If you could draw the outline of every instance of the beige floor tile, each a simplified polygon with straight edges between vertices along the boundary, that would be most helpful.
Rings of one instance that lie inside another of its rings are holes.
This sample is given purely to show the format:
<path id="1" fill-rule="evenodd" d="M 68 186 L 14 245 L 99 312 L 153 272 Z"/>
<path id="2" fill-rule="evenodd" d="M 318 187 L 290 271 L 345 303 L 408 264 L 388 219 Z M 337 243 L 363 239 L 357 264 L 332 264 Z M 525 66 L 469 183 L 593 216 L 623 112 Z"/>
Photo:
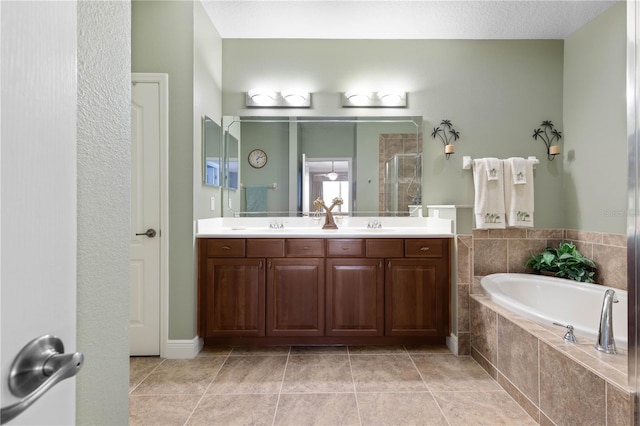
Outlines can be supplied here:
<path id="1" fill-rule="evenodd" d="M 352 371 L 357 392 L 393 392 L 424 391 L 428 390 L 408 355 L 399 355 L 353 355 L 350 357 L 351 361 Z"/>
<path id="2" fill-rule="evenodd" d="M 430 392 L 411 392 L 409 393 L 357 393 L 357 399 L 362 425 L 374 425 L 378 426 L 395 425 L 409 426 L 414 425 L 447 425 L 447 422 Z"/>
<path id="3" fill-rule="evenodd" d="M 206 393 L 225 394 L 254 394 L 277 393 L 281 390 L 287 358 L 286 356 L 260 356 L 253 355 L 249 356 L 232 356 L 227 359 L 224 365 Z"/>
<path id="4" fill-rule="evenodd" d="M 133 390 L 156 368 L 165 360 L 158 357 L 130 357 L 129 374 L 129 393 Z"/>
<path id="5" fill-rule="evenodd" d="M 184 425 L 196 406 L 201 397 L 198 395 L 164 395 L 142 396 L 129 395 L 129 426 L 146 425 L 160 426 L 163 425 Z"/>
<path id="6" fill-rule="evenodd" d="M 442 391 L 468 391 L 501 390 L 500 386 L 471 357 L 458 357 L 452 354 L 416 354 L 411 356 L 415 364 L 431 392 Z"/>
<path id="7" fill-rule="evenodd" d="M 413 354 L 430 353 L 451 354 L 451 352 L 447 346 L 443 344 L 441 345 L 430 345 L 406 345 L 405 348 L 408 353 Z"/>
<path id="8" fill-rule="evenodd" d="M 234 347 L 230 355 L 233 356 L 242 356 L 255 355 L 259 356 L 272 355 L 277 355 L 279 356 L 288 355 L 290 351 L 290 346 L 273 346 L 271 347 Z"/>
<path id="9" fill-rule="evenodd" d="M 230 355 L 234 348 L 233 346 L 205 346 L 202 350 L 197 356 L 199 357 L 210 356 L 226 356 Z"/>
<path id="10" fill-rule="evenodd" d="M 202 400 L 187 423 L 187 425 L 209 425 L 213 426 L 218 425 L 222 426 L 243 425 L 272 425 L 278 399 L 278 394 L 265 394 L 261 395 L 253 394 L 245 395 L 206 395 Z"/>
<path id="11" fill-rule="evenodd" d="M 537 424 L 505 391 L 466 392 L 433 392 L 435 398 L 450 425 L 466 425 L 513 426 L 535 425 Z"/>
<path id="12" fill-rule="evenodd" d="M 375 354 L 395 354 L 400 353 L 405 354 L 407 353 L 404 346 L 399 345 L 395 346 L 350 346 L 348 347 L 350 355 Z"/>
<path id="13" fill-rule="evenodd" d="M 274 425 L 308 426 L 315 425 L 355 425 L 360 425 L 356 401 L 354 393 L 330 393 L 328 394 L 281 394 L 276 413 Z"/>
<path id="14" fill-rule="evenodd" d="M 197 357 L 193 359 L 167 359 L 146 378 L 131 394 L 137 395 L 170 394 L 193 394 L 202 395 L 213 380 L 223 364 L 225 358 L 221 357 Z"/>
<path id="15" fill-rule="evenodd" d="M 293 355 L 316 354 L 338 354 L 347 355 L 348 351 L 347 346 L 292 346 L 290 354 Z"/>
<path id="16" fill-rule="evenodd" d="M 309 392 L 313 393 L 336 392 L 354 392 L 354 387 L 348 355 L 323 355 L 291 355 L 288 360 L 282 388 L 282 393 L 296 393 Z"/>

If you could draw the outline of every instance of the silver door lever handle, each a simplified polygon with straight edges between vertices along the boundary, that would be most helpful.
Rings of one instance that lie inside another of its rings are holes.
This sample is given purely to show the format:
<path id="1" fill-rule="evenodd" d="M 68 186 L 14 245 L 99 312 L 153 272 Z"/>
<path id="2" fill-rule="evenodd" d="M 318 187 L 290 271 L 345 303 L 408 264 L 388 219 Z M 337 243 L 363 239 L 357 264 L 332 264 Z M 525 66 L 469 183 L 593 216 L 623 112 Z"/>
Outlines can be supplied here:
<path id="1" fill-rule="evenodd" d="M 61 340 L 55 336 L 45 335 L 31 341 L 19 352 L 12 364 L 9 376 L 9 389 L 14 396 L 23 398 L 22 400 L 1 409 L 0 423 L 4 424 L 19 415 L 28 408 L 55 385 L 61 381 L 76 375 L 82 366 L 84 359 L 83 354 L 79 352 L 64 354 L 64 346 Z"/>
<path id="2" fill-rule="evenodd" d="M 150 228 L 148 230 L 143 233 L 137 233 L 134 235 L 138 236 L 145 235 L 150 238 L 154 238 L 156 236 L 156 232 L 154 229 Z"/>

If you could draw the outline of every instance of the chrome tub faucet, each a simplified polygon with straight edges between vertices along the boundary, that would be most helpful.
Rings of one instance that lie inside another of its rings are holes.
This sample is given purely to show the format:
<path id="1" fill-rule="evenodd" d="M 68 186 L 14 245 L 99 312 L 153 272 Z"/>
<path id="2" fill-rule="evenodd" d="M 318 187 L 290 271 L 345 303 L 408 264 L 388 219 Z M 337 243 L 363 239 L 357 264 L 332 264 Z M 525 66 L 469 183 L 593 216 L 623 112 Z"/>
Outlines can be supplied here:
<path id="1" fill-rule="evenodd" d="M 619 303 L 614 290 L 609 289 L 605 291 L 602 308 L 597 340 L 595 347 L 598 350 L 608 354 L 617 354 L 613 330 L 612 316 L 613 314 L 613 303 Z"/>

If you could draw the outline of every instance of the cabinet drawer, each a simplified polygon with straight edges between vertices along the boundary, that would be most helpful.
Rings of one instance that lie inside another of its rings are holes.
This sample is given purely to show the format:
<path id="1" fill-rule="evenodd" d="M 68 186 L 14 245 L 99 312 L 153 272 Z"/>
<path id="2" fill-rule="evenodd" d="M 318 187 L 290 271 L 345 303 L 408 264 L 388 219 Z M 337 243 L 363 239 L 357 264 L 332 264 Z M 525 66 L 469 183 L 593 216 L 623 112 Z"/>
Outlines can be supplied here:
<path id="1" fill-rule="evenodd" d="M 324 240 L 320 239 L 287 239 L 285 245 L 285 257 L 324 257 Z"/>
<path id="2" fill-rule="evenodd" d="M 403 239 L 388 239 L 366 239 L 366 257 L 373 257 L 382 258 L 389 257 L 403 257 L 404 254 Z"/>
<path id="3" fill-rule="evenodd" d="M 245 257 L 245 239 L 219 239 L 213 238 L 211 239 L 207 239 L 206 252 L 208 257 Z"/>
<path id="4" fill-rule="evenodd" d="M 446 239 L 405 239 L 405 257 L 442 257 L 445 253 Z"/>
<path id="5" fill-rule="evenodd" d="M 365 239 L 327 239 L 327 257 L 363 257 L 365 254 Z"/>
<path id="6" fill-rule="evenodd" d="M 284 257 L 285 250 L 284 249 L 284 239 L 272 238 L 252 238 L 247 240 L 247 257 Z"/>

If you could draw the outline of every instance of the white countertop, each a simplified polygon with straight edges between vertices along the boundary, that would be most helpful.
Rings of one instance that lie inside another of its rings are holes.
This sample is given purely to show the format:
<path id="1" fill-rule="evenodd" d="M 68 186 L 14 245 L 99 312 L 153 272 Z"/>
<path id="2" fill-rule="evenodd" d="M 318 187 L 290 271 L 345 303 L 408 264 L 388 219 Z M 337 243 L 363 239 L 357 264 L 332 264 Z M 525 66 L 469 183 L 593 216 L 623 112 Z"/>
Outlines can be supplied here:
<path id="1" fill-rule="evenodd" d="M 453 238 L 452 227 L 452 221 L 447 219 L 415 217 L 346 217 L 336 220 L 338 230 L 322 229 L 324 218 L 316 224 L 311 217 L 273 217 L 269 218 L 214 218 L 197 220 L 197 238 L 213 237 L 232 238 L 397 238 L 402 237 L 421 238 Z M 374 229 L 367 228 L 367 224 L 376 219 L 382 224 L 382 228 Z M 284 224 L 282 229 L 269 229 L 272 223 Z"/>

